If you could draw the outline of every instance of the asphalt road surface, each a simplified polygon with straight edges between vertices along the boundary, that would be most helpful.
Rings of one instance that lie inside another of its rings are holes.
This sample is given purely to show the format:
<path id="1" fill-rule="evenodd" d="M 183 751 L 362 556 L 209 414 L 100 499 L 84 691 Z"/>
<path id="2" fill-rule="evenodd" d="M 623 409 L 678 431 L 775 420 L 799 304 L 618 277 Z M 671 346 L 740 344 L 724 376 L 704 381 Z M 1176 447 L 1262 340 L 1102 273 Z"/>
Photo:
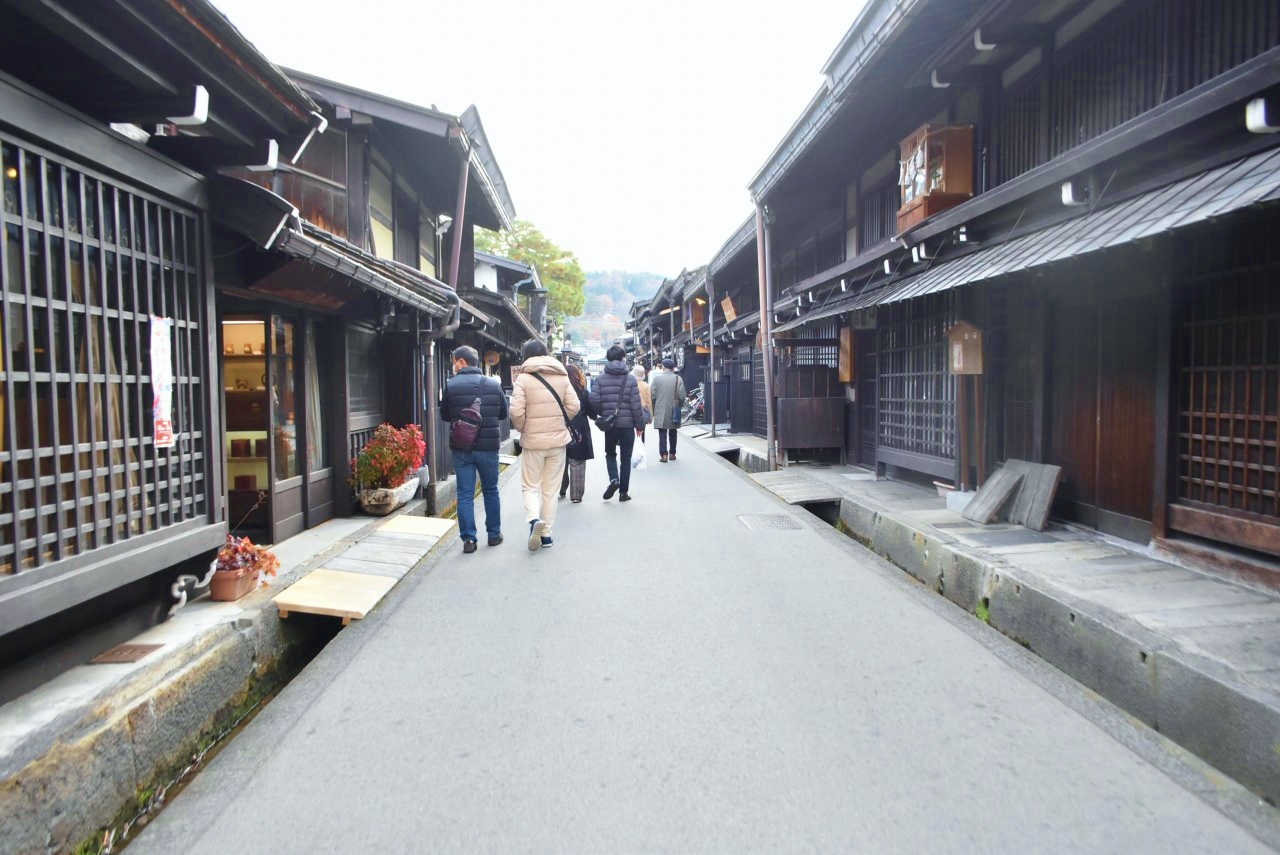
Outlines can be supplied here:
<path id="1" fill-rule="evenodd" d="M 517 477 L 508 477 L 502 491 L 505 544 L 465 556 L 456 540 L 403 582 L 374 614 L 345 630 L 131 845 L 129 853 L 512 851 L 561 852 L 699 851 L 1251 853 L 1277 839 L 1275 813 L 994 632 L 799 509 L 787 507 L 684 437 L 677 463 L 656 463 L 656 436 L 649 436 L 652 465 L 634 476 L 631 503 L 603 502 L 603 461 L 590 464 L 584 503 L 560 502 L 554 549 L 529 554 Z M 782 514 L 800 521 L 800 530 L 748 530 L 739 514 Z"/>

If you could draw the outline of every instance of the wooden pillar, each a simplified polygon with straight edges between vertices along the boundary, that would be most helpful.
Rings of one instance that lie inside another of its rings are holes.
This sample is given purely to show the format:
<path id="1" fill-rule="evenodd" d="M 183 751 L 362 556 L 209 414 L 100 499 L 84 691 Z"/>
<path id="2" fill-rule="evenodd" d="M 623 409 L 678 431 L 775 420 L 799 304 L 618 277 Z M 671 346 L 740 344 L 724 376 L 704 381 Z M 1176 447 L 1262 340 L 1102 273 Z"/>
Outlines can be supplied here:
<path id="1" fill-rule="evenodd" d="M 1152 536 L 1157 539 L 1168 537 L 1168 506 L 1173 497 L 1172 487 L 1176 482 L 1175 468 L 1177 464 L 1176 393 L 1177 350 L 1174 345 L 1174 325 L 1178 321 L 1174 305 L 1175 295 L 1172 279 L 1172 245 L 1167 241 L 1160 241 L 1154 252 L 1153 275 L 1159 288 L 1157 296 L 1156 337 L 1153 443 L 1153 477 Z"/>

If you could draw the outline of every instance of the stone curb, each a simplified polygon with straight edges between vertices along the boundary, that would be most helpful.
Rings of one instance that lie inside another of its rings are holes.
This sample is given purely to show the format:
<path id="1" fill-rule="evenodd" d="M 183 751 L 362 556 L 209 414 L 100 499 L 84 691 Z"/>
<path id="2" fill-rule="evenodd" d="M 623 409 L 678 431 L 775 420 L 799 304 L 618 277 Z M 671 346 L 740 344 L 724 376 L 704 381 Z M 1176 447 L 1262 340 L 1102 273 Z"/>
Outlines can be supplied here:
<path id="1" fill-rule="evenodd" d="M 922 530 L 870 499 L 845 495 L 841 501 L 840 518 L 855 539 L 966 611 L 975 612 L 980 604 L 987 606 L 990 625 L 1136 718 L 1273 802 L 1280 801 L 1280 696 L 1247 683 L 1223 665 L 1181 648 L 1177 643 L 1126 616 L 1077 597 L 1031 571 L 985 556 L 942 534 Z"/>
<path id="2" fill-rule="evenodd" d="M 143 791 L 162 783 L 187 763 L 203 740 L 217 733 L 239 708 L 279 684 L 291 653 L 299 649 L 319 627 L 315 622 L 281 621 L 271 599 L 298 578 L 376 531 L 383 520 L 374 520 L 315 555 L 267 589 L 249 594 L 237 619 L 213 624 L 151 665 L 127 676 L 90 702 L 44 724 L 0 760 L 0 817 L 4 817 L 4 833 L 0 835 L 0 854 L 69 852 L 83 841 L 133 814 Z M 438 540 L 414 566 L 419 566 L 455 538 L 447 536 Z M 409 504 L 400 513 L 422 513 L 423 499 Z"/>

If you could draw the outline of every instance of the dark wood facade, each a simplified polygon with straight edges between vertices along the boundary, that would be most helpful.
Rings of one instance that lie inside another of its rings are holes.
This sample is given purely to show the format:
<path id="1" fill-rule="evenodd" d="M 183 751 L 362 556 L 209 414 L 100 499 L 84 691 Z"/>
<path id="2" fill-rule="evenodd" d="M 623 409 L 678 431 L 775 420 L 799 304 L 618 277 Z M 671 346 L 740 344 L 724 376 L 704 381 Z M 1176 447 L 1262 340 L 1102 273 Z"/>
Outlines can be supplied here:
<path id="1" fill-rule="evenodd" d="M 0 665 L 163 589 L 181 573 L 202 577 L 227 534 L 222 449 L 223 401 L 218 391 L 212 238 L 214 210 L 205 169 L 255 162 L 266 137 L 287 148 L 306 135 L 315 105 L 204 2 L 153 9 L 137 27 L 138 4 L 125 1 L 96 16 L 78 17 L 59 4 L 36 2 L 4 6 L 5 26 L 0 32 L 0 182 L 3 186 L 0 268 L 3 410 L 0 414 L 0 634 L 9 633 Z M 152 402 L 165 375 L 172 376 L 171 438 Z M 218 108 L 206 116 L 191 115 L 195 101 L 194 81 Z"/>
<path id="2" fill-rule="evenodd" d="M 1206 542 L 1272 556 L 1280 555 L 1272 403 L 1280 404 L 1280 375 L 1273 369 L 1270 282 L 1275 275 L 1277 161 L 1268 157 L 1278 138 L 1246 128 L 1245 104 L 1262 98 L 1273 117 L 1280 72 L 1280 8 L 1260 0 L 1224 4 L 1197 0 L 1010 4 L 977 0 L 966 3 L 926 3 L 920 14 L 896 24 L 895 44 L 853 61 L 851 35 L 830 60 L 828 86 L 792 131 L 808 138 L 798 147 L 784 142 L 751 186 L 767 217 L 780 378 L 772 394 L 784 399 L 788 342 L 848 336 L 852 364 L 845 373 L 844 456 L 899 476 L 974 483 L 1007 457 L 1051 462 L 1065 469 L 1055 513 L 1131 540 Z M 973 129 L 973 198 L 898 231 L 897 145 L 925 122 Z M 946 330 L 959 319 L 975 324 L 986 334 L 981 433 L 969 446 L 970 472 L 959 469 L 960 419 L 977 420 L 957 407 L 957 382 L 947 368 Z M 870 3 L 860 22 L 891 14 L 894 2 Z M 976 28 L 993 49 L 975 47 Z M 780 411 L 776 442 L 786 444 Z"/>

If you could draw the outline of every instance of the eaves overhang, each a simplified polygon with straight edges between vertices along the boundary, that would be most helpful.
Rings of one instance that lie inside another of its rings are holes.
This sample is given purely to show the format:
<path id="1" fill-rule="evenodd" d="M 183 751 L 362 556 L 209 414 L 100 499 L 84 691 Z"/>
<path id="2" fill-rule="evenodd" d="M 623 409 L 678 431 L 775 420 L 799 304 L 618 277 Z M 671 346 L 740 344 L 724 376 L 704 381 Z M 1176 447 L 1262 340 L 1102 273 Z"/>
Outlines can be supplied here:
<path id="1" fill-rule="evenodd" d="M 716 254 L 708 265 L 708 272 L 713 276 L 727 266 L 737 255 L 745 250 L 747 246 L 754 244 L 756 236 L 755 215 L 751 214 L 725 243 Z"/>

